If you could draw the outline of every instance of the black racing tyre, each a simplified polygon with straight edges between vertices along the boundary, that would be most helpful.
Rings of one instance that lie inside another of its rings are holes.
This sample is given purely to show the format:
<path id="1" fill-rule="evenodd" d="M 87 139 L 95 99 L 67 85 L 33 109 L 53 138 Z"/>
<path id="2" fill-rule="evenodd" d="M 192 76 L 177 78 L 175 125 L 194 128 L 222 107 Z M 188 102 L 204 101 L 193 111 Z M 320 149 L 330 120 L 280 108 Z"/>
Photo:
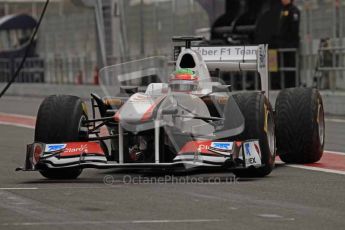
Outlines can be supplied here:
<path id="1" fill-rule="evenodd" d="M 263 167 L 257 168 L 250 168 L 243 170 L 234 170 L 234 175 L 241 177 L 263 177 L 271 173 L 274 167 L 275 163 L 275 137 L 274 120 L 272 108 L 267 98 L 261 93 L 253 92 L 255 93 L 240 93 L 233 96 L 238 105 L 244 117 L 245 121 L 245 128 L 243 132 L 238 136 L 234 137 L 234 140 L 241 140 L 243 141 L 253 139 L 258 139 L 259 141 L 262 157 L 261 155 Z"/>
<path id="2" fill-rule="evenodd" d="M 80 141 L 87 139 L 87 131 L 81 129 L 82 120 L 87 120 L 87 113 L 86 108 L 81 99 L 75 96 L 65 95 L 53 95 L 44 99 L 40 106 L 38 111 L 35 132 L 35 142 L 40 142 L 48 144 L 53 143 L 58 143 Z M 45 177 L 51 179 L 76 179 L 81 173 L 83 169 L 77 168 L 72 168 L 70 169 L 42 169 L 38 171 Z"/>
<path id="3" fill-rule="evenodd" d="M 276 111 L 276 126 L 277 152 L 283 162 L 290 163 L 296 163 L 300 164 L 307 163 L 314 163 L 321 159 L 323 153 L 325 136 L 325 128 L 323 102 L 320 94 L 317 89 L 307 88 L 289 88 L 281 91 L 277 97 L 275 109 Z"/>

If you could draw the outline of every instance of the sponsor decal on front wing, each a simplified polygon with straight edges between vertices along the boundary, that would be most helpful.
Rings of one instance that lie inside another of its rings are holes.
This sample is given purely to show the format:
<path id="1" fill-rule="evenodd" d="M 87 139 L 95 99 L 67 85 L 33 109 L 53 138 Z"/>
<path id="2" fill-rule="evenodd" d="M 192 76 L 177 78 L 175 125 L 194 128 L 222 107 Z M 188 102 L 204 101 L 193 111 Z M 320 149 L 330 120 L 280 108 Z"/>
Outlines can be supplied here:
<path id="1" fill-rule="evenodd" d="M 45 147 L 45 152 L 54 152 L 62 150 L 66 147 L 66 144 L 47 144 Z"/>
<path id="2" fill-rule="evenodd" d="M 195 141 L 187 142 L 182 148 L 179 153 L 179 154 L 190 153 L 199 153 L 204 154 L 221 155 L 230 156 L 233 148 L 233 142 L 213 142 L 208 140 L 206 141 Z"/>
<path id="3" fill-rule="evenodd" d="M 212 152 L 213 152 L 226 156 L 230 156 L 232 152 L 233 146 L 233 142 L 212 142 L 209 148 L 207 149 Z"/>
<path id="4" fill-rule="evenodd" d="M 104 155 L 104 153 L 102 149 L 98 143 L 92 142 L 75 142 L 73 143 L 67 143 L 65 148 L 61 154 L 60 155 L 61 157 L 65 157 L 78 155 L 83 154 L 89 154 Z"/>
<path id="5" fill-rule="evenodd" d="M 245 161 L 245 167 L 253 166 L 255 167 L 259 167 L 262 165 L 261 158 L 261 154 L 258 141 L 253 141 L 251 142 L 247 142 L 243 144 L 243 148 Z"/>
<path id="6" fill-rule="evenodd" d="M 232 150 L 233 144 L 233 142 L 212 142 L 211 145 L 211 147 L 216 149 L 223 150 L 228 150 L 226 151 Z"/>
<path id="7" fill-rule="evenodd" d="M 82 154 L 87 154 L 104 155 L 104 152 L 100 146 L 99 143 L 93 142 L 69 142 L 71 143 L 55 144 L 46 144 L 44 149 L 45 154 L 44 155 L 45 157 L 49 157 L 57 154 L 61 157 L 67 157 L 76 156 Z"/>

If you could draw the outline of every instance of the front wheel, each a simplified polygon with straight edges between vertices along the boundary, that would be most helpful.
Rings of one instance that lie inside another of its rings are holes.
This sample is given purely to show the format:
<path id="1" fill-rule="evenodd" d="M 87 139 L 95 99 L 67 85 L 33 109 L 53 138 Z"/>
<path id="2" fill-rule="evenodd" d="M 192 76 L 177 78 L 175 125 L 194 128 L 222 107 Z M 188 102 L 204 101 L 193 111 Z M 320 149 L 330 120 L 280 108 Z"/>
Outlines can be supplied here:
<path id="1" fill-rule="evenodd" d="M 276 122 L 277 144 L 277 150 L 282 161 L 289 163 L 295 163 L 299 164 L 316 162 L 322 158 L 325 138 L 325 131 L 324 110 L 321 96 L 318 90 L 310 88 L 289 88 L 281 91 L 277 97 L 275 109 L 276 109 Z"/>
<path id="2" fill-rule="evenodd" d="M 243 141 L 254 139 L 259 140 L 260 147 L 261 153 L 261 159 L 263 166 L 259 168 L 250 168 L 243 170 L 235 170 L 234 173 L 236 176 L 243 177 L 263 177 L 271 173 L 274 167 L 275 163 L 275 138 L 274 117 L 273 113 L 272 108 L 267 98 L 261 93 L 241 93 L 233 96 L 238 105 L 244 117 L 245 121 L 245 129 L 239 136 L 235 137 L 235 139 Z"/>
<path id="3" fill-rule="evenodd" d="M 80 141 L 87 139 L 87 130 L 82 125 L 82 121 L 87 119 L 87 115 L 86 106 L 79 97 L 67 95 L 53 95 L 44 99 L 40 106 L 37 116 L 35 131 L 35 142 L 40 142 L 48 144 Z M 78 168 L 64 169 L 51 169 L 40 169 L 39 172 L 45 177 L 51 179 L 75 179 L 82 173 L 82 169 Z"/>

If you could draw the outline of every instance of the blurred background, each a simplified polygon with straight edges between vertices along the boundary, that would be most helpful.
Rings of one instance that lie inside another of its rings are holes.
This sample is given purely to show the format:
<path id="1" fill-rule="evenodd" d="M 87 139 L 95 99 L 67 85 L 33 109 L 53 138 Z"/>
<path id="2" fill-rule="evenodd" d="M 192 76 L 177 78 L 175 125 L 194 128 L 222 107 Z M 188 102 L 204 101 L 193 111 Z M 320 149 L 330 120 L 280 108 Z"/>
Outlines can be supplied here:
<path id="1" fill-rule="evenodd" d="M 230 18 L 239 12 L 235 10 L 241 0 L 104 0 L 100 1 L 86 0 L 51 0 L 33 47 L 22 71 L 15 82 L 30 83 L 78 84 L 98 85 L 98 70 L 105 66 L 151 56 L 169 56 L 173 61 L 173 47 L 171 43 L 171 37 L 175 35 L 202 35 L 212 43 L 212 33 L 215 24 L 224 15 Z M 292 71 L 297 85 L 316 86 L 321 89 L 341 91 L 345 90 L 345 80 L 344 76 L 345 66 L 344 54 L 345 46 L 345 0 L 295 0 L 295 4 L 300 11 L 299 42 L 299 47 L 289 49 L 276 47 L 270 51 L 270 71 L 272 75 L 278 74 L 282 82 L 277 88 L 285 88 L 284 80 Z M 0 0 L 0 82 L 7 82 L 20 62 L 45 1 L 39 0 Z M 279 8 L 280 0 L 242 0 L 248 4 L 246 10 L 254 13 L 249 23 L 257 26 L 262 13 L 275 7 Z M 295 56 L 294 63 L 290 66 L 284 66 L 284 54 L 291 51 Z M 270 21 L 265 23 L 261 28 L 271 28 L 275 21 Z M 246 89 L 246 81 L 241 81 L 236 87 Z M 257 39 L 252 39 L 248 43 L 256 43 Z"/>

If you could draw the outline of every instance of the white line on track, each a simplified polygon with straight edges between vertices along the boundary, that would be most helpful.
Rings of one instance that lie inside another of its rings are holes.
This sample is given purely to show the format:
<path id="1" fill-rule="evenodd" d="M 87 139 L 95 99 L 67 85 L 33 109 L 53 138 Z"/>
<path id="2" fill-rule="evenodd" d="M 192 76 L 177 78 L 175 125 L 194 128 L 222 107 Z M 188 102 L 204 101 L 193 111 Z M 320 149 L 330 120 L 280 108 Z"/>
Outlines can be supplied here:
<path id="1" fill-rule="evenodd" d="M 341 155 L 345 156 L 345 153 L 343 152 L 332 151 L 326 150 L 323 152 L 327 153 L 339 155 Z"/>
<path id="2" fill-rule="evenodd" d="M 36 187 L 32 187 L 22 188 L 14 187 L 12 188 L 0 188 L 0 190 L 33 190 L 40 189 Z"/>
<path id="3" fill-rule="evenodd" d="M 276 219 L 288 221 L 293 221 L 296 219 L 294 218 L 287 218 L 280 215 L 274 214 L 258 214 L 260 215 L 256 215 L 263 218 L 274 219 Z"/>
<path id="4" fill-rule="evenodd" d="M 309 166 L 300 165 L 292 164 L 286 164 L 283 162 L 279 160 L 276 160 L 275 163 L 277 165 L 284 165 L 288 167 L 298 168 L 308 170 L 314 171 L 318 171 L 323 172 L 336 174 L 345 175 L 345 171 L 329 169 L 317 167 Z M 345 153 L 335 152 L 330 151 L 326 151 L 326 152 L 334 154 L 343 155 L 345 155 Z"/>
<path id="5" fill-rule="evenodd" d="M 119 185 L 114 186 L 116 185 L 108 186 L 110 185 L 106 185 L 102 186 L 87 186 L 89 187 L 83 186 L 77 186 L 71 187 L 73 186 L 68 187 L 64 187 L 60 186 L 56 187 L 26 187 L 18 188 L 14 187 L 12 188 L 8 187 L 8 188 L 5 187 L 1 188 L 0 186 L 0 191 L 2 190 L 6 191 L 9 190 L 40 190 L 62 190 L 71 189 L 69 190 L 78 189 L 111 189 L 118 188 L 121 186 Z M 53 182 L 55 181 L 51 181 L 49 182 Z M 75 182 L 78 183 L 78 181 Z"/>
<path id="6" fill-rule="evenodd" d="M 34 116 L 24 115 L 18 114 L 4 113 L 0 112 L 0 115 L 5 116 L 10 116 L 20 118 L 35 119 L 37 118 Z"/>
<path id="7" fill-rule="evenodd" d="M 5 125 L 19 127 L 23 128 L 34 129 L 34 126 L 21 124 L 17 124 L 9 122 L 6 122 L 0 121 L 0 125 Z"/>
<path id="8" fill-rule="evenodd" d="M 289 164 L 285 166 L 296 168 L 305 169 L 313 171 L 319 171 L 329 173 L 345 175 L 345 171 L 344 171 L 329 169 L 322 168 L 309 166 L 299 165 Z"/>
<path id="9" fill-rule="evenodd" d="M 193 223 L 214 222 L 221 222 L 226 220 L 220 219 L 189 219 L 175 220 L 163 219 L 161 220 L 128 220 L 120 221 L 122 220 L 116 221 L 72 221 L 50 222 L 22 222 L 8 223 L 4 223 L 0 224 L 0 226 L 31 226 L 50 225 L 94 225 L 115 224 L 152 224 L 173 223 Z"/>
<path id="10" fill-rule="evenodd" d="M 340 123 L 345 123 L 345 120 L 343 119 L 329 118 L 325 118 L 325 121 L 329 122 Z"/>

